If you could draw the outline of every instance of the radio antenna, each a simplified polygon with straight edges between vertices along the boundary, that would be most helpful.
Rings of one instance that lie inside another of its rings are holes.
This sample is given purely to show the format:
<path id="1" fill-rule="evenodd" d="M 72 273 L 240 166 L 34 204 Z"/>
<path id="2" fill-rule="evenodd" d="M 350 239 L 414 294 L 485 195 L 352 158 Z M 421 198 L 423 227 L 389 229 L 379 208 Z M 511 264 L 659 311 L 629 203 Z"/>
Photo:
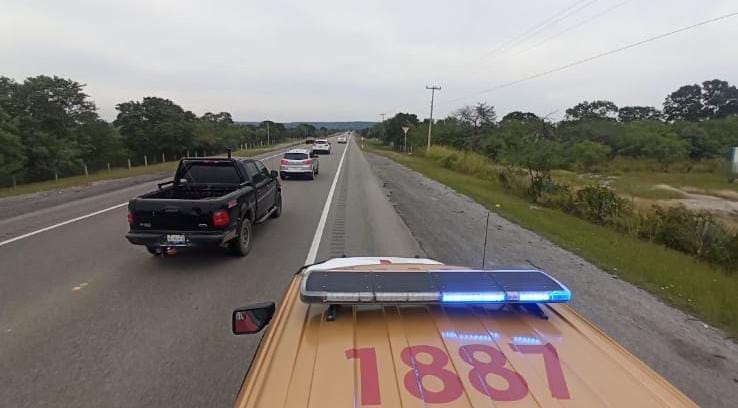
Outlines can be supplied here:
<path id="1" fill-rule="evenodd" d="M 489 224 L 490 212 L 488 211 L 486 219 L 484 238 L 483 255 L 481 268 L 483 269 L 485 268 L 486 260 L 487 239 L 488 239 Z"/>

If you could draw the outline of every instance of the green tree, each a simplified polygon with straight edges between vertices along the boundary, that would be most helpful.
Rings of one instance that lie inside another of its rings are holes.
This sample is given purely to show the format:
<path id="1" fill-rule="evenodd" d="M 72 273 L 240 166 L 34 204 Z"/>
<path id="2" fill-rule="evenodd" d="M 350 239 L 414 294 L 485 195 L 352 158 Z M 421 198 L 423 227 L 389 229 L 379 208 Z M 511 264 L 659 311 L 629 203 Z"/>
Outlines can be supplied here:
<path id="1" fill-rule="evenodd" d="M 78 142 L 80 150 L 80 159 L 92 169 L 101 169 L 106 167 L 109 162 L 112 166 L 125 164 L 128 156 L 128 152 L 124 145 L 121 137 L 116 130 L 108 123 L 103 120 L 99 119 L 87 121 L 78 128 Z"/>
<path id="2" fill-rule="evenodd" d="M 688 146 L 686 142 L 673 138 L 661 136 L 647 139 L 643 147 L 643 153 L 646 158 L 654 158 L 661 164 L 663 170 L 667 170 L 669 165 L 670 165 L 686 158 L 688 151 Z"/>
<path id="3" fill-rule="evenodd" d="M 456 116 L 450 116 L 446 118 L 436 121 L 433 125 L 432 132 L 433 144 L 447 145 L 458 149 L 465 148 L 465 141 L 468 137 L 468 130 Z M 424 146 L 427 144 L 428 120 L 426 120 L 417 129 L 419 145 Z"/>
<path id="4" fill-rule="evenodd" d="M 625 107 L 621 107 L 618 112 L 618 121 L 623 122 L 630 122 L 642 120 L 657 120 L 661 118 L 661 112 L 657 109 L 653 107 L 647 106 L 627 106 Z"/>
<path id="5" fill-rule="evenodd" d="M 702 89 L 699 84 L 683 86 L 669 95 L 664 102 L 663 113 L 667 120 L 672 121 L 678 120 L 697 121 L 703 117 L 704 106 L 702 100 Z"/>
<path id="6" fill-rule="evenodd" d="M 529 193 L 534 200 L 537 200 L 555 184 L 551 178 L 552 169 L 561 168 L 566 161 L 562 144 L 558 142 L 540 137 L 540 135 L 532 134 L 527 134 L 514 145 L 507 146 L 502 158 L 505 163 L 525 169 L 529 177 Z"/>
<path id="7" fill-rule="evenodd" d="M 464 147 L 468 149 L 477 150 L 481 148 L 483 144 L 483 140 L 488 133 L 496 126 L 497 117 L 493 106 L 481 102 L 473 106 L 465 106 L 458 110 L 455 115 L 461 125 L 469 130 L 468 137 L 465 138 Z"/>
<path id="8" fill-rule="evenodd" d="M 702 109 L 702 117 L 710 119 L 721 118 L 738 114 L 738 89 L 725 81 L 716 79 L 703 82 L 702 87 L 703 106 Z"/>
<path id="9" fill-rule="evenodd" d="M 131 101 L 119 104 L 115 107 L 119 112 L 116 119 L 113 123 L 117 126 L 126 146 L 137 156 L 147 155 L 151 158 L 158 157 L 164 152 L 169 158 L 182 154 L 185 150 L 205 146 L 215 146 L 215 135 L 210 128 L 199 128 L 198 141 L 202 143 L 199 147 L 195 145 L 195 126 L 197 122 L 197 118 L 192 112 L 186 111 L 170 100 L 156 97 L 144 97 L 141 102 Z"/>
<path id="10" fill-rule="evenodd" d="M 623 125 L 611 119 L 584 119 L 577 121 L 564 121 L 558 124 L 556 128 L 556 135 L 557 139 L 563 142 L 572 144 L 583 141 L 591 141 L 603 144 L 614 148 L 617 144 L 623 133 L 622 129 Z"/>
<path id="11" fill-rule="evenodd" d="M 502 118 L 502 122 L 508 122 L 513 120 L 523 122 L 536 122 L 541 121 L 539 117 L 533 113 L 529 112 L 514 111 L 509 113 Z"/>
<path id="12" fill-rule="evenodd" d="M 201 116 L 200 120 L 203 121 L 208 122 L 221 127 L 226 127 L 234 123 L 230 113 L 226 112 L 215 113 L 207 112 Z"/>
<path id="13" fill-rule="evenodd" d="M 404 132 L 402 129 L 403 126 L 409 126 L 411 129 L 415 127 L 419 124 L 419 120 L 415 114 L 402 113 L 398 113 L 384 122 L 384 128 L 386 140 L 387 142 L 391 142 L 396 146 L 402 146 L 404 142 Z M 435 126 L 434 128 L 434 134 L 435 132 Z"/>
<path id="14" fill-rule="evenodd" d="M 551 129 L 540 119 L 534 121 L 529 116 L 526 120 L 521 120 L 506 118 L 501 122 L 499 127 L 489 132 L 483 143 L 483 150 L 487 156 L 495 160 L 501 159 L 510 152 L 514 152 L 522 148 L 523 144 L 537 141 L 543 139 L 549 139 L 549 134 L 543 132 Z"/>
<path id="15" fill-rule="evenodd" d="M 688 154 L 690 158 L 696 160 L 715 157 L 719 156 L 720 152 L 720 146 L 717 140 L 709 135 L 708 132 L 698 125 L 693 123 L 689 123 L 679 131 L 679 136 L 687 143 L 688 149 Z"/>
<path id="16" fill-rule="evenodd" d="M 471 128 L 475 134 L 482 129 L 494 126 L 497 118 L 494 107 L 483 102 L 481 102 L 472 107 L 468 105 L 461 108 L 456 112 L 456 116 L 460 123 Z"/>
<path id="17" fill-rule="evenodd" d="M 0 181 L 3 185 L 8 181 L 8 177 L 16 174 L 23 169 L 26 160 L 21 141 L 16 124 L 11 119 L 0 104 L 0 177 L 4 178 Z"/>
<path id="18" fill-rule="evenodd" d="M 69 79 L 41 75 L 41 76 L 27 78 L 22 84 L 9 88 L 11 93 L 8 112 L 11 116 L 15 115 L 18 130 L 27 159 L 25 173 L 30 180 L 49 179 L 57 170 L 62 174 L 81 169 L 83 150 L 80 139 L 80 128 L 98 120 L 95 105 L 83 91 L 84 85 Z"/>
<path id="19" fill-rule="evenodd" d="M 304 123 L 300 123 L 297 127 L 298 132 L 301 138 L 302 137 L 314 136 L 316 132 L 316 127 L 313 125 Z"/>
<path id="20" fill-rule="evenodd" d="M 613 119 L 617 117 L 618 111 L 618 107 L 613 102 L 602 100 L 591 101 L 593 102 L 584 101 L 566 110 L 566 120 L 575 121 L 586 119 Z"/>
<path id="21" fill-rule="evenodd" d="M 589 171 L 608 160 L 611 152 L 610 147 L 597 142 L 587 141 L 582 141 L 571 146 L 568 150 L 568 154 L 570 162 L 576 163 L 579 168 Z"/>

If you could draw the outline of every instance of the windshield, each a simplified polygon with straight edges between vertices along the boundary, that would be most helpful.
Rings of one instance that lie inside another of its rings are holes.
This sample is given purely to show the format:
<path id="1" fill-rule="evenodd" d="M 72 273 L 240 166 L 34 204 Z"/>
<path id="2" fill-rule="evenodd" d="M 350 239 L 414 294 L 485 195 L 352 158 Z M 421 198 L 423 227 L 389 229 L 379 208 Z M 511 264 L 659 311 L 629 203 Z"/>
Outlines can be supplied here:
<path id="1" fill-rule="evenodd" d="M 240 184 L 240 178 L 235 166 L 230 162 L 212 162 L 191 161 L 183 163 L 183 170 L 180 175 L 178 182 L 185 179 L 188 183 L 203 184 Z"/>
<path id="2" fill-rule="evenodd" d="M 288 160 L 304 160 L 309 158 L 307 153 L 287 153 L 285 155 L 284 153 L 284 158 Z"/>

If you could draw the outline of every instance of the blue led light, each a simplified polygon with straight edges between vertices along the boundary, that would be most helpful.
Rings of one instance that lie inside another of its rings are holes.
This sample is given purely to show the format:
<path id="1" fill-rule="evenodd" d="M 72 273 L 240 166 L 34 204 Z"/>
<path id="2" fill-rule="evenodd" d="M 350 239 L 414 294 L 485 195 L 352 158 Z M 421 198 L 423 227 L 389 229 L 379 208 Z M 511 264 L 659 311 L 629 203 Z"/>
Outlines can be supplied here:
<path id="1" fill-rule="evenodd" d="M 500 334 L 496 332 L 489 332 L 485 334 L 479 333 L 471 333 L 457 332 L 446 330 L 441 333 L 444 338 L 450 339 L 454 339 L 470 341 L 490 341 L 495 340 L 500 338 Z"/>
<path id="2" fill-rule="evenodd" d="M 503 302 L 505 299 L 505 294 L 501 292 L 463 293 L 443 292 L 441 300 L 443 302 L 466 303 L 493 302 Z"/>
<path id="3" fill-rule="evenodd" d="M 571 292 L 569 291 L 554 291 L 550 293 L 550 299 L 551 301 L 562 302 L 569 302 L 571 299 Z"/>
<path id="4" fill-rule="evenodd" d="M 535 337 L 521 336 L 514 336 L 513 339 L 513 343 L 516 344 L 529 344 L 533 345 L 542 344 L 542 343 L 539 339 Z"/>
<path id="5" fill-rule="evenodd" d="M 522 302 L 544 302 L 550 300 L 550 296 L 548 292 L 521 292 L 519 295 L 519 300 Z"/>

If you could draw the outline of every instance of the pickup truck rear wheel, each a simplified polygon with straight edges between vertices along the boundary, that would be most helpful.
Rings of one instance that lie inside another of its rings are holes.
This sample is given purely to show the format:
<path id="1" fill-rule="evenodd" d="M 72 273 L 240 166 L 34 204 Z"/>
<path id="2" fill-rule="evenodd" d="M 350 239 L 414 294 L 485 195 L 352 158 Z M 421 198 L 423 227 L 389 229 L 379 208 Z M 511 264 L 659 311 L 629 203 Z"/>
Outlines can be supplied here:
<path id="1" fill-rule="evenodd" d="M 147 251 L 151 254 L 155 256 L 160 256 L 163 254 L 163 250 L 159 247 L 150 246 L 146 246 Z"/>
<path id="2" fill-rule="evenodd" d="M 253 238 L 253 226 L 251 220 L 247 218 L 244 218 L 239 227 L 239 233 L 237 237 L 230 242 L 230 248 L 233 253 L 238 256 L 247 256 L 251 249 Z"/>
<path id="3" fill-rule="evenodd" d="M 281 192 L 276 195 L 275 209 L 273 213 L 272 211 L 271 218 L 276 218 L 280 217 L 282 209 L 282 201 Z"/>

